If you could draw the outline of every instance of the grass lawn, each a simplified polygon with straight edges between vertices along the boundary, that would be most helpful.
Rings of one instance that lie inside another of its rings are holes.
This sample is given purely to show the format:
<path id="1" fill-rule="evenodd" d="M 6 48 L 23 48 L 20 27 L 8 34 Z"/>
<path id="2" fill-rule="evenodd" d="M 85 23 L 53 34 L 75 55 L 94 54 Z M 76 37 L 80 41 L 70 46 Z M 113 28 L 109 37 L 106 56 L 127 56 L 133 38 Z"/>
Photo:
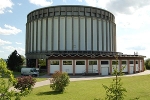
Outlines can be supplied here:
<path id="1" fill-rule="evenodd" d="M 85 81 L 71 82 L 64 93 L 59 93 L 55 92 L 50 89 L 49 85 L 36 88 L 26 97 L 23 97 L 22 100 L 94 100 L 94 98 L 105 98 L 105 90 L 102 85 L 103 84 L 107 85 L 108 87 L 112 81 L 111 77 L 110 79 L 105 79 L 93 80 Z M 124 77 L 122 78 L 123 86 L 124 87 L 127 89 L 126 97 L 125 100 L 129 100 L 132 98 L 139 97 L 140 99 L 141 100 L 149 100 L 150 98 L 150 75 L 144 75 L 146 76 L 142 76 Z"/>

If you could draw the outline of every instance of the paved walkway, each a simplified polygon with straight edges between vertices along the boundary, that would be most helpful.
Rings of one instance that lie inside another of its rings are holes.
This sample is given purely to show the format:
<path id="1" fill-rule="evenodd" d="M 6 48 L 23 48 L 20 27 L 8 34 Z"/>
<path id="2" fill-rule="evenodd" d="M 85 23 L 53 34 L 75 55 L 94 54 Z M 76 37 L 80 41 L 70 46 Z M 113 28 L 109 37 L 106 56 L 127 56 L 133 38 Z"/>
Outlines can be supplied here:
<path id="1" fill-rule="evenodd" d="M 115 77 L 113 76 L 70 76 L 70 81 L 77 81 L 88 80 L 101 79 Z M 47 78 L 47 80 L 39 82 L 36 82 L 35 86 L 34 87 L 34 88 L 46 85 L 49 85 L 50 83 L 50 79 L 49 81 L 50 77 L 49 79 L 50 76 L 43 76 L 40 78 Z M 140 73 L 132 74 L 125 75 L 122 77 L 136 76 L 142 75 L 146 75 L 150 74 L 150 70 L 146 70 L 146 71 Z"/>

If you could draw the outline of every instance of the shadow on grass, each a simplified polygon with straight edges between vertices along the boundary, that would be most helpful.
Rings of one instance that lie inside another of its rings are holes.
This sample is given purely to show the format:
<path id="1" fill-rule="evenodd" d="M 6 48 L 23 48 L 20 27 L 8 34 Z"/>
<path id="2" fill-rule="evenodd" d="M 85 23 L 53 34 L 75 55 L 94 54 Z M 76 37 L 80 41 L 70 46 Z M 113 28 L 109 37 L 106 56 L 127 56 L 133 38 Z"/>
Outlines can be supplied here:
<path id="1" fill-rule="evenodd" d="M 54 91 L 48 91 L 44 92 L 40 92 L 35 95 L 37 95 L 41 96 L 42 95 L 55 95 L 62 94 L 62 92 Z"/>

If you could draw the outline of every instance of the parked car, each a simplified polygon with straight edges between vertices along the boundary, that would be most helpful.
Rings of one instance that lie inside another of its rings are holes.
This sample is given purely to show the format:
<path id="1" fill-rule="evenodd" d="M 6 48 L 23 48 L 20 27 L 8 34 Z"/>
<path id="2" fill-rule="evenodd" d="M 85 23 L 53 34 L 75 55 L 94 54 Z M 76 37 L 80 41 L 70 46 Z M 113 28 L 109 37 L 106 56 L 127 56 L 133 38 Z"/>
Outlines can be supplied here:
<path id="1" fill-rule="evenodd" d="M 35 76 L 39 76 L 39 72 L 38 68 L 22 68 L 21 71 L 21 75 L 28 75 Z"/>

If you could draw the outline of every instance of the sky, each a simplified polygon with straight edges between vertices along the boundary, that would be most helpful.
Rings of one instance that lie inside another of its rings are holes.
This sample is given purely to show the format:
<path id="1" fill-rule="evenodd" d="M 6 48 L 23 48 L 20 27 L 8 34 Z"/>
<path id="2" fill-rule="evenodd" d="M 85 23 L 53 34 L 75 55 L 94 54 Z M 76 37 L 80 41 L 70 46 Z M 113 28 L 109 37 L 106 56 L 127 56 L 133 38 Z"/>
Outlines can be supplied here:
<path id="1" fill-rule="evenodd" d="M 150 58 L 150 52 L 149 54 L 150 48 L 150 17 L 150 0 L 0 0 L 0 58 L 7 59 L 10 54 L 15 50 L 17 50 L 19 54 L 26 56 L 25 55 L 25 35 L 26 33 L 25 28 L 26 30 L 27 14 L 28 14 L 32 11 L 43 7 L 59 5 L 81 5 L 92 6 L 104 9 L 109 11 L 115 15 L 116 30 L 117 40 L 117 52 L 121 52 L 125 54 L 129 54 L 133 55 L 136 51 L 139 55 L 143 55 L 147 57 L 145 58 Z"/>

